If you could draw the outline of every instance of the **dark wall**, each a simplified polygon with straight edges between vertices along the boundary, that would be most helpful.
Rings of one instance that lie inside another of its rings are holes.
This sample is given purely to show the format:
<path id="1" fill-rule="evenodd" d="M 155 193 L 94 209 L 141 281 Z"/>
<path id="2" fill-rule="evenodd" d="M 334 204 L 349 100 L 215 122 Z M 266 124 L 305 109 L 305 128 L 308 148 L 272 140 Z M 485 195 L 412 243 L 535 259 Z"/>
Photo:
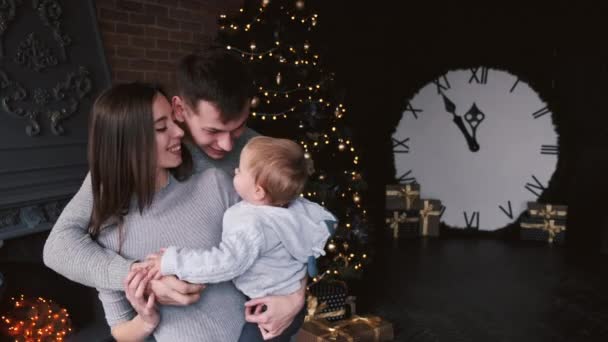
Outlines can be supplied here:
<path id="1" fill-rule="evenodd" d="M 357 4 L 346 1 L 333 1 L 321 10 L 323 37 L 328 40 L 326 60 L 337 72 L 348 92 L 351 122 L 358 134 L 364 168 L 370 188 L 367 200 L 371 204 L 370 213 L 377 225 L 382 225 L 384 185 L 395 178 L 390 137 L 401 116 L 404 104 L 422 86 L 451 69 L 481 65 L 508 70 L 518 75 L 532 86 L 549 106 L 559 135 L 560 153 L 557 169 L 541 201 L 569 204 L 568 243 L 578 250 L 599 250 L 601 225 L 605 220 L 602 208 L 608 203 L 603 193 L 608 189 L 608 171 L 608 112 L 604 103 L 608 88 L 608 49 L 605 42 L 608 35 L 605 5 L 583 5 L 575 2 L 539 1 L 528 3 L 487 1 L 483 2 L 406 2 L 380 1 Z"/>
<path id="2" fill-rule="evenodd" d="M 112 73 L 112 82 L 125 82 L 137 80 L 156 82 L 166 85 L 172 85 L 176 62 L 185 55 L 195 50 L 205 43 L 214 38 L 217 32 L 217 19 L 221 13 L 235 12 L 242 4 L 243 0 L 190 0 L 168 1 L 132 0 L 95 0 L 97 16 L 106 54 Z"/>

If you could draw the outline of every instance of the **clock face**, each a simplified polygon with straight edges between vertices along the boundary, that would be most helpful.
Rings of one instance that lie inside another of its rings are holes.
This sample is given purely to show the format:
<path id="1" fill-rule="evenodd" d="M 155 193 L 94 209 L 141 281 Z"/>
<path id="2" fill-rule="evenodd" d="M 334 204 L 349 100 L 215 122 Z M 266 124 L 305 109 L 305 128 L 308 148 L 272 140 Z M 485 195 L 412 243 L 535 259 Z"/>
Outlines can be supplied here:
<path id="1" fill-rule="evenodd" d="M 445 207 L 441 220 L 450 226 L 495 231 L 514 221 L 525 208 L 528 201 L 535 201 L 546 187 L 556 167 L 558 154 L 557 137 L 548 107 L 526 83 L 505 71 L 480 67 L 469 70 L 451 71 L 423 87 L 406 106 L 392 139 L 397 180 L 402 183 L 417 182 L 421 185 L 421 198 L 440 199 Z"/>

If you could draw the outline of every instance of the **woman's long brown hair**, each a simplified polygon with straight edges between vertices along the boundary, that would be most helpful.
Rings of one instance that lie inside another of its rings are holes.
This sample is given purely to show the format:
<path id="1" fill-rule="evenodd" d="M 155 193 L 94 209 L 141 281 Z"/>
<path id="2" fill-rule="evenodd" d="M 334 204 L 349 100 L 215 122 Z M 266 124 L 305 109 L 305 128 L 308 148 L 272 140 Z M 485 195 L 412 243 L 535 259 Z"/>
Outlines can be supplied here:
<path id="1" fill-rule="evenodd" d="M 157 96 L 167 96 L 158 86 L 142 83 L 130 83 L 116 85 L 103 92 L 94 103 L 90 119 L 88 155 L 93 195 L 93 208 L 88 232 L 95 238 L 106 224 L 117 223 L 119 231 L 119 246 L 122 246 L 122 224 L 124 216 L 128 213 L 132 199 L 135 199 L 140 213 L 151 204 L 156 190 L 156 145 L 153 114 L 153 102 Z M 182 163 L 178 168 L 171 170 L 178 180 L 184 180 L 190 175 L 192 167 L 192 159 L 186 147 L 182 145 Z"/>

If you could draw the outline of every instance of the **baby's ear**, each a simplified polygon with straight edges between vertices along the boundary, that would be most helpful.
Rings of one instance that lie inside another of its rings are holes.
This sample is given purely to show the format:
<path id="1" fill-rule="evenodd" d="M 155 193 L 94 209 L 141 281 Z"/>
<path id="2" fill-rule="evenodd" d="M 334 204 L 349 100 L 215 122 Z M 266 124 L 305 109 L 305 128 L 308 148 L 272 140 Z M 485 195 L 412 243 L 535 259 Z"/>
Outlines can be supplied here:
<path id="1" fill-rule="evenodd" d="M 262 201 L 266 199 L 266 192 L 264 188 L 258 185 L 256 185 L 255 190 L 255 194 L 254 194 L 257 201 Z"/>

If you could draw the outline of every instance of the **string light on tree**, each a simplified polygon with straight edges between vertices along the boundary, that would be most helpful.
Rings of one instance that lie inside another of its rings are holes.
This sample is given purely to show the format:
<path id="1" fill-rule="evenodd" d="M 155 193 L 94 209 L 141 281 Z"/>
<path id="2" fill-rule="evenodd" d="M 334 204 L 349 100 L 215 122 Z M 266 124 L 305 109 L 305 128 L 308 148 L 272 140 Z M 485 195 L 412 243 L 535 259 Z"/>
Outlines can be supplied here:
<path id="1" fill-rule="evenodd" d="M 313 34 L 320 22 L 310 3 L 300 0 L 286 2 L 261 0 L 256 4 L 250 2 L 234 17 L 220 16 L 220 39 L 229 51 L 242 58 L 250 67 L 254 74 L 256 94 L 251 99 L 251 118 L 248 125 L 262 134 L 290 138 L 298 142 L 306 152 L 306 158 L 314 161 L 314 169 L 306 190 L 302 195 L 325 206 L 339 218 L 339 224 L 333 237 L 326 247 L 327 255 L 319 260 L 320 277 L 346 277 L 357 275 L 363 264 L 361 256 L 366 243 L 368 226 L 365 208 L 365 182 L 358 169 L 359 160 L 350 142 L 351 134 L 343 119 L 346 112 L 341 93 L 335 86 L 335 75 L 324 68 L 321 57 L 315 49 L 323 44 L 312 39 L 320 37 Z M 344 260 L 335 256 L 343 255 Z"/>

